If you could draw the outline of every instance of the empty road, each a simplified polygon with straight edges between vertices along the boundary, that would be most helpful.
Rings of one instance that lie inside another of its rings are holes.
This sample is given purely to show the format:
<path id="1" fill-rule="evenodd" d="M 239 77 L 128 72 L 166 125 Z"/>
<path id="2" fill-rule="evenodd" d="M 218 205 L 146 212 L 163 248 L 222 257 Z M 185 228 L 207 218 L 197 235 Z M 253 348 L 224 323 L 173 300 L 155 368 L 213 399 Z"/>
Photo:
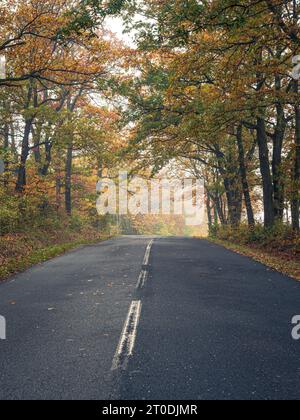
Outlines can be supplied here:
<path id="1" fill-rule="evenodd" d="M 300 399 L 300 342 L 292 339 L 292 318 L 300 313 L 300 283 L 273 271 L 258 263 L 204 240 L 176 238 L 121 237 L 93 246 L 84 247 L 35 267 L 0 285 L 0 315 L 6 317 L 7 340 L 0 340 L 0 399 L 111 400 L 127 400 L 284 399 Z"/>

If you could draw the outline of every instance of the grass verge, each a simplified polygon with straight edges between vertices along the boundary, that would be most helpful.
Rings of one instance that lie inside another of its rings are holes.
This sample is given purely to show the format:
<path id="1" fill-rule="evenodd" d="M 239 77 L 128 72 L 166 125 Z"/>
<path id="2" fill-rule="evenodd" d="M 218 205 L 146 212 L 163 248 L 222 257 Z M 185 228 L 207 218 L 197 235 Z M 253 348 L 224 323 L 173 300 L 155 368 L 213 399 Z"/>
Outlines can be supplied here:
<path id="1" fill-rule="evenodd" d="M 11 234 L 0 237 L 0 281 L 5 280 L 14 274 L 22 272 L 31 267 L 63 254 L 80 246 L 97 243 L 109 239 L 109 234 L 103 234 L 89 226 L 79 229 L 71 229 L 66 225 L 64 229 L 54 230 L 37 230 L 33 232 L 25 232 L 17 234 Z"/>

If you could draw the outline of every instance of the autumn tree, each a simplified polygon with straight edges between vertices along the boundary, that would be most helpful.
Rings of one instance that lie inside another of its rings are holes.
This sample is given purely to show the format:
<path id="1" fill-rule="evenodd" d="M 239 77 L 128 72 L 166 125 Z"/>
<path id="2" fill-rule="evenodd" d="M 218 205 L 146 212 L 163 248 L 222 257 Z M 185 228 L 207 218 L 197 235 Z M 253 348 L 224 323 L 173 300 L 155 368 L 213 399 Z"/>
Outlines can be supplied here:
<path id="1" fill-rule="evenodd" d="M 143 136 L 150 146 L 157 140 L 167 160 L 169 151 L 172 157 L 185 155 L 202 163 L 213 171 L 217 170 L 224 183 L 229 219 L 233 225 L 241 222 L 241 200 L 242 194 L 250 226 L 254 223 L 253 205 L 250 199 L 254 194 L 257 173 L 259 169 L 265 227 L 272 227 L 276 221 L 282 221 L 286 201 L 292 196 L 291 203 L 294 229 L 300 219 L 297 214 L 299 193 L 297 147 L 297 121 L 298 99 L 294 82 L 290 75 L 292 56 L 297 52 L 298 16 L 298 7 L 295 2 L 248 2 L 215 1 L 200 3 L 193 0 L 182 3 L 177 1 L 154 1 L 140 2 L 134 11 L 149 18 L 136 24 L 138 46 L 144 58 L 143 71 L 145 75 L 139 97 L 133 98 L 135 108 L 140 109 L 138 136 Z M 287 180 L 284 170 L 291 171 L 291 179 Z M 295 147 L 290 141 L 294 129 Z M 291 166 L 291 156 L 294 162 Z"/>
<path id="2" fill-rule="evenodd" d="M 61 211 L 61 196 L 65 197 L 65 210 L 68 215 L 72 215 L 74 184 L 80 184 L 85 177 L 80 169 L 87 158 L 92 165 L 89 175 L 95 191 L 96 180 L 94 176 L 101 160 L 105 166 L 113 162 L 113 142 L 118 114 L 109 102 L 114 94 L 114 81 L 124 76 L 121 70 L 126 48 L 102 27 L 103 20 L 107 14 L 112 14 L 121 8 L 123 1 L 99 2 L 80 1 L 81 2 L 49 0 L 48 2 L 22 1 L 8 3 L 3 6 L 3 40 L 2 44 L 6 59 L 6 78 L 0 81 L 1 87 L 0 91 L 1 145 L 0 154 L 5 158 L 5 168 L 3 180 L 6 190 L 6 202 L 10 194 L 20 204 L 19 209 L 24 217 L 24 206 L 32 197 L 40 195 L 38 207 L 45 212 L 55 202 L 55 208 Z M 92 185 L 84 181 L 85 189 L 90 190 Z M 13 183 L 16 194 L 12 190 Z"/>

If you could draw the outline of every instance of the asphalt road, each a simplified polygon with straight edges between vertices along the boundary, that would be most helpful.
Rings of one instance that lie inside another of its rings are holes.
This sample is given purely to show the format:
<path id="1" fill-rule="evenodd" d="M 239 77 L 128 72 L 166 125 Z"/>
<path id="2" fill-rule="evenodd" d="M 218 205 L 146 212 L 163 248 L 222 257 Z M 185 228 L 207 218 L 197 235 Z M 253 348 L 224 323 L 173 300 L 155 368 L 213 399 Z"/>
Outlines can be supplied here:
<path id="1" fill-rule="evenodd" d="M 300 313 L 300 283 L 268 269 L 260 264 L 205 241 L 183 238 L 156 238 L 153 243 L 146 237 L 123 237 L 80 249 L 33 268 L 0 285 L 0 315 L 5 316 L 7 323 L 7 340 L 0 340 L 0 399 L 124 400 L 253 399 L 300 399 L 300 342 L 292 339 L 292 318 Z"/>

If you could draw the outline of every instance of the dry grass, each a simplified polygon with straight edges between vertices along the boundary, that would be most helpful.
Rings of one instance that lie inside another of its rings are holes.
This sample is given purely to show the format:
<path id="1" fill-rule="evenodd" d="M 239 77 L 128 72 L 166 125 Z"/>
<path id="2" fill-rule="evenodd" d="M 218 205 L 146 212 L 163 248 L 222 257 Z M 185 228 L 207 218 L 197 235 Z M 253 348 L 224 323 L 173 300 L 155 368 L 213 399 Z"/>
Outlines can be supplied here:
<path id="1" fill-rule="evenodd" d="M 0 237 L 0 281 L 6 279 L 11 275 L 23 271 L 36 264 L 43 262 L 52 258 L 63 254 L 67 251 L 82 245 L 99 242 L 108 238 L 108 235 L 103 234 L 89 226 L 74 230 L 66 226 L 62 229 L 40 229 L 35 231 L 16 234 L 9 234 Z"/>

